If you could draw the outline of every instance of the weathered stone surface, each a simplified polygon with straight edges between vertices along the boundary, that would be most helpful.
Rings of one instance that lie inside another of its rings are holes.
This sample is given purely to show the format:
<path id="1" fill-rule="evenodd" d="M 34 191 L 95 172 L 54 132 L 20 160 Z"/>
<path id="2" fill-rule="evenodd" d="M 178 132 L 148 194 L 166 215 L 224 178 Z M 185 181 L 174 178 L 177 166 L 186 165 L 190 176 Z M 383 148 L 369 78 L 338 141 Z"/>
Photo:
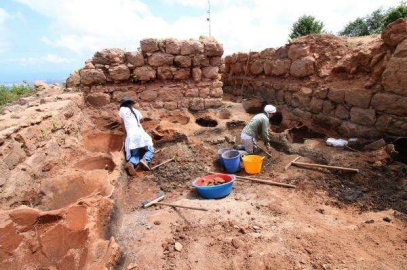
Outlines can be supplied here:
<path id="1" fill-rule="evenodd" d="M 192 69 L 192 77 L 195 82 L 197 82 L 201 81 L 202 77 L 202 70 L 198 67 L 196 67 Z"/>
<path id="2" fill-rule="evenodd" d="M 250 72 L 254 75 L 258 75 L 262 73 L 263 71 L 263 61 L 261 60 L 258 60 L 254 61 L 250 67 Z"/>
<path id="3" fill-rule="evenodd" d="M 175 68 L 167 66 L 157 67 L 157 78 L 161 79 L 162 80 L 169 80 L 173 79 L 173 71 L 175 71 Z"/>
<path id="4" fill-rule="evenodd" d="M 206 67 L 210 66 L 210 62 L 209 59 L 202 54 L 198 54 L 193 57 L 193 66 L 198 67 Z"/>
<path id="5" fill-rule="evenodd" d="M 272 61 L 270 60 L 265 60 L 264 63 L 264 71 L 265 75 L 272 75 Z"/>
<path id="6" fill-rule="evenodd" d="M 310 103 L 310 108 L 311 112 L 315 113 L 319 113 L 322 112 L 323 108 L 323 102 L 325 102 L 321 99 L 315 98 L 316 97 L 312 98 L 312 99 Z"/>
<path id="7" fill-rule="evenodd" d="M 197 111 L 204 110 L 205 108 L 204 99 L 202 98 L 193 98 L 195 99 L 191 99 L 189 106 L 189 109 L 193 111 Z"/>
<path id="8" fill-rule="evenodd" d="M 300 93 L 295 93 L 292 95 L 291 104 L 291 105 L 295 107 L 299 107 L 301 108 L 306 107 L 310 104 L 311 100 L 311 98 L 312 97 L 303 95 Z"/>
<path id="9" fill-rule="evenodd" d="M 175 110 L 178 108 L 178 105 L 176 101 L 172 101 L 170 102 L 166 102 L 164 103 L 164 107 L 165 109 L 170 111 Z"/>
<path id="10" fill-rule="evenodd" d="M 385 69 L 382 75 L 382 84 L 386 91 L 391 92 L 402 95 L 407 96 L 407 39 L 398 45 L 396 50 L 390 60 L 387 64 Z"/>
<path id="11" fill-rule="evenodd" d="M 327 96 L 328 98 L 329 99 L 337 103 L 343 103 L 345 99 L 345 92 L 344 90 L 334 89 L 330 89 Z"/>
<path id="12" fill-rule="evenodd" d="M 272 75 L 279 76 L 287 74 L 290 71 L 291 61 L 290 59 L 277 59 L 273 61 L 272 62 L 271 67 L 271 71 Z"/>
<path id="13" fill-rule="evenodd" d="M 239 63 L 233 64 L 232 63 L 231 68 L 232 74 L 234 74 L 238 75 L 243 73 L 243 64 L 238 62 Z"/>
<path id="14" fill-rule="evenodd" d="M 185 94 L 186 97 L 198 97 L 199 95 L 199 89 L 197 88 L 190 88 L 192 89 L 188 89 Z"/>
<path id="15" fill-rule="evenodd" d="M 174 60 L 174 56 L 170 54 L 159 52 L 155 53 L 153 53 L 148 59 L 149 64 L 154 67 L 157 67 L 165 65 L 172 65 Z"/>
<path id="16" fill-rule="evenodd" d="M 198 41 L 194 40 L 183 40 L 185 41 L 181 41 L 181 51 L 180 49 L 181 55 L 185 55 L 202 54 L 204 51 L 204 47 L 202 43 Z"/>
<path id="17" fill-rule="evenodd" d="M 101 51 L 96 52 L 93 57 L 92 59 L 92 63 L 94 64 L 109 65 L 115 63 L 124 63 L 124 56 L 125 52 L 120 49 L 115 48 L 111 49 L 105 49 Z"/>
<path id="18" fill-rule="evenodd" d="M 190 69 L 175 69 L 177 70 L 173 71 L 174 79 L 177 80 L 187 80 L 190 76 Z"/>
<path id="19" fill-rule="evenodd" d="M 149 90 L 142 92 L 140 95 L 140 99 L 144 101 L 149 102 L 154 101 L 158 96 L 158 92 L 154 90 Z"/>
<path id="20" fill-rule="evenodd" d="M 211 97 L 220 98 L 223 96 L 223 92 L 222 88 L 218 87 L 220 88 L 215 88 L 210 91 L 210 95 Z"/>
<path id="21" fill-rule="evenodd" d="M 399 135 L 404 136 L 407 134 L 407 123 L 401 119 L 399 119 L 396 117 L 391 115 L 385 114 L 378 116 L 375 127 L 380 131 L 390 133 L 395 135 Z"/>
<path id="22" fill-rule="evenodd" d="M 275 58 L 280 59 L 284 59 L 288 58 L 288 49 L 284 46 L 279 48 L 278 48 L 275 53 Z"/>
<path id="23" fill-rule="evenodd" d="M 110 95 L 103 93 L 92 93 L 88 95 L 87 94 L 86 100 L 88 103 L 95 107 L 101 107 L 110 103 Z"/>
<path id="24" fill-rule="evenodd" d="M 304 96 L 311 97 L 313 93 L 313 90 L 311 88 L 307 87 L 301 87 L 300 90 L 300 94 Z"/>
<path id="25" fill-rule="evenodd" d="M 201 88 L 199 91 L 199 97 L 205 98 L 209 97 L 210 91 L 211 91 L 210 88 L 206 87 L 205 88 Z"/>
<path id="26" fill-rule="evenodd" d="M 376 120 L 376 114 L 374 109 L 365 109 L 354 107 L 352 107 L 350 112 L 351 120 L 352 122 L 366 126 L 372 126 L 375 124 Z"/>
<path id="27" fill-rule="evenodd" d="M 312 56 L 308 56 L 303 58 L 293 61 L 290 68 L 290 74 L 297 77 L 306 77 L 311 75 L 314 74 L 314 66 L 315 60 Z"/>
<path id="28" fill-rule="evenodd" d="M 180 67 L 190 67 L 192 63 L 192 60 L 190 56 L 177 55 L 174 59 L 175 66 Z"/>
<path id="29" fill-rule="evenodd" d="M 141 52 L 136 51 L 134 52 L 128 52 L 125 54 L 127 62 L 135 67 L 139 67 L 143 66 L 145 62 L 144 63 L 144 58 Z"/>
<path id="30" fill-rule="evenodd" d="M 10 170 L 6 163 L 0 157 L 0 186 L 3 186 L 9 178 L 10 176 Z"/>
<path id="31" fill-rule="evenodd" d="M 155 79 L 156 75 L 156 72 L 152 67 L 148 66 L 142 66 L 144 67 L 139 67 L 135 69 L 134 69 L 133 73 L 139 81 L 147 81 Z"/>
<path id="32" fill-rule="evenodd" d="M 401 42 L 405 39 L 407 38 L 407 20 L 403 19 L 399 19 L 389 24 L 383 31 L 381 36 L 384 42 L 385 43 L 390 46 L 395 47 Z"/>
<path id="33" fill-rule="evenodd" d="M 393 114 L 401 116 L 406 116 L 407 114 L 407 97 L 404 97 L 397 95 L 385 93 L 379 93 L 375 95 L 374 95 L 371 102 L 373 108 L 374 108 L 379 111 L 383 111 L 390 114 Z"/>
<path id="34" fill-rule="evenodd" d="M 275 49 L 271 48 L 268 48 L 264 49 L 264 50 L 260 52 L 260 58 L 263 59 L 272 59 L 275 55 L 275 51 L 276 53 Z"/>
<path id="35" fill-rule="evenodd" d="M 338 104 L 335 111 L 335 117 L 340 119 L 345 120 L 349 119 L 349 112 L 347 108 L 340 104 Z"/>
<path id="36" fill-rule="evenodd" d="M 328 100 L 324 100 L 323 105 L 323 113 L 327 115 L 333 114 L 334 111 L 333 111 L 335 108 L 335 104 L 332 102 Z"/>
<path id="37" fill-rule="evenodd" d="M 295 43 L 290 46 L 288 50 L 288 57 L 294 61 L 295 60 L 308 56 L 310 53 L 310 49 L 308 45 L 307 44 L 299 43 Z"/>
<path id="38" fill-rule="evenodd" d="M 222 58 L 220 57 L 214 57 L 210 58 L 210 65 L 213 66 L 220 66 L 222 63 Z"/>
<path id="39" fill-rule="evenodd" d="M 80 84 L 81 79 L 78 71 L 73 71 L 69 76 L 66 81 L 66 86 L 67 88 L 74 87 L 78 87 Z"/>
<path id="40" fill-rule="evenodd" d="M 314 93 L 315 96 L 321 99 L 325 99 L 327 97 L 328 93 L 328 89 L 324 88 L 322 89 L 317 89 Z"/>
<path id="41" fill-rule="evenodd" d="M 290 92 L 284 92 L 284 100 L 287 104 L 291 105 L 292 95 L 292 93 Z M 296 105 L 297 107 L 298 105 L 298 101 Z"/>
<path id="42" fill-rule="evenodd" d="M 214 108 L 221 107 L 223 105 L 222 100 L 223 99 L 206 99 L 204 100 L 205 108 Z"/>
<path id="43" fill-rule="evenodd" d="M 117 81 L 121 81 L 128 80 L 130 77 L 130 71 L 128 67 L 126 65 L 122 64 L 120 65 L 109 68 L 109 74 L 112 80 Z"/>
<path id="44" fill-rule="evenodd" d="M 204 49 L 205 55 L 210 57 L 215 56 L 222 56 L 224 51 L 223 46 L 223 45 L 214 41 L 210 41 L 208 42 L 204 41 Z"/>
<path id="45" fill-rule="evenodd" d="M 167 53 L 171 54 L 176 55 L 180 54 L 181 46 L 179 41 L 175 39 L 171 38 L 165 40 L 166 48 L 166 53 Z"/>
<path id="46" fill-rule="evenodd" d="M 366 90 L 365 90 L 350 89 L 346 91 L 345 96 L 345 100 L 348 104 L 356 106 L 362 108 L 367 108 L 370 106 L 371 96 L 372 98 L 372 93 Z"/>
<path id="47" fill-rule="evenodd" d="M 218 77 L 219 73 L 219 68 L 217 67 L 206 67 L 202 68 L 202 73 L 203 77 L 210 79 L 216 79 Z"/>
<path id="48" fill-rule="evenodd" d="M 326 115 L 327 114 L 324 113 L 320 114 L 316 114 L 312 116 L 313 122 L 317 125 L 327 128 L 336 130 L 338 127 L 342 122 L 340 119 Z"/>
<path id="49" fill-rule="evenodd" d="M 87 85 L 98 84 L 102 84 L 106 83 L 106 77 L 101 69 L 88 69 L 84 70 L 84 69 L 80 71 L 81 81 L 82 84 Z"/>
<path id="50" fill-rule="evenodd" d="M 376 137 L 380 136 L 380 132 L 377 129 L 364 126 L 360 125 L 348 121 L 342 122 L 339 128 L 339 132 L 344 135 L 350 137 L 354 137 L 373 138 L 378 138 Z"/>
<path id="51" fill-rule="evenodd" d="M 159 50 L 158 42 L 157 40 L 152 38 L 147 38 L 149 39 L 144 39 L 140 41 L 140 46 L 142 51 L 146 53 L 151 53 Z"/>

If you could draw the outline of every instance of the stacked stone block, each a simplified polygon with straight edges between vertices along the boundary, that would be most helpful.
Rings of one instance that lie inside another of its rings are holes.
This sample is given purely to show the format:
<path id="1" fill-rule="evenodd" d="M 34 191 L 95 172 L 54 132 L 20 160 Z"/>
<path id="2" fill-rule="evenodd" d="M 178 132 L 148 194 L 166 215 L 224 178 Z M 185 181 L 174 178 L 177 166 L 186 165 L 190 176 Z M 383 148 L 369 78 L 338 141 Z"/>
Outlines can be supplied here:
<path id="1" fill-rule="evenodd" d="M 102 107 L 112 102 L 119 102 L 122 97 L 131 97 L 141 106 L 151 106 L 155 108 L 164 108 L 170 110 L 174 110 L 178 108 L 186 108 L 194 111 L 198 111 L 221 106 L 223 93 L 220 71 L 222 63 L 223 45 L 211 38 L 202 37 L 198 40 L 184 40 L 180 41 L 172 38 L 160 40 L 150 38 L 142 40 L 138 51 L 126 52 L 120 49 L 106 49 L 95 53 L 92 59 L 88 60 L 83 68 L 77 73 L 72 73 L 67 82 L 67 87 L 78 87 L 85 93 L 85 97 L 89 104 L 98 107 Z"/>

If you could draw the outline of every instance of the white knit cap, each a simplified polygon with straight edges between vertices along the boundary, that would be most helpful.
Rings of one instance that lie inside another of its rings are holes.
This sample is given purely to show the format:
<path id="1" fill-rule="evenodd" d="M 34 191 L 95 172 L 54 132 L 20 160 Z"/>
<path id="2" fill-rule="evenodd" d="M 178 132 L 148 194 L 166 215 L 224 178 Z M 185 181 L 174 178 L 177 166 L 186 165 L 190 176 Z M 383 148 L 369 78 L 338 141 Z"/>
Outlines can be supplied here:
<path id="1" fill-rule="evenodd" d="M 277 111 L 276 107 L 272 105 L 266 105 L 264 109 L 265 112 L 269 114 L 274 113 L 278 112 Z"/>

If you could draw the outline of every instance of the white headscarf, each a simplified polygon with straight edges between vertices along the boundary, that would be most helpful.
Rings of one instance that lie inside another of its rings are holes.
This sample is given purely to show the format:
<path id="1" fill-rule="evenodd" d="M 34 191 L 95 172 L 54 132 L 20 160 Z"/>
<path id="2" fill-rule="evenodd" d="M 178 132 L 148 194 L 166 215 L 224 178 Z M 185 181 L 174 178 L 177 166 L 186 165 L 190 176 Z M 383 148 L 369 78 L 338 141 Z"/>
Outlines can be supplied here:
<path id="1" fill-rule="evenodd" d="M 270 114 L 276 113 L 277 112 L 277 108 L 275 106 L 271 105 L 266 105 L 264 109 L 265 113 Z"/>

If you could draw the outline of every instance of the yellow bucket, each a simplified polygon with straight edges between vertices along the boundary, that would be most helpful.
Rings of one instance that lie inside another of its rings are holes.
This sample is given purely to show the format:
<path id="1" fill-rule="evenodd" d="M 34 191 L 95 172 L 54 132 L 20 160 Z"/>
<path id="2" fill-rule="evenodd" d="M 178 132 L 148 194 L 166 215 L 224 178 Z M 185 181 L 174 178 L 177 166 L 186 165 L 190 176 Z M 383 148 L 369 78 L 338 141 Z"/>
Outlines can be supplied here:
<path id="1" fill-rule="evenodd" d="M 264 157 L 256 155 L 243 155 L 242 158 L 244 166 L 246 173 L 251 174 L 256 174 L 261 172 L 262 164 Z"/>

